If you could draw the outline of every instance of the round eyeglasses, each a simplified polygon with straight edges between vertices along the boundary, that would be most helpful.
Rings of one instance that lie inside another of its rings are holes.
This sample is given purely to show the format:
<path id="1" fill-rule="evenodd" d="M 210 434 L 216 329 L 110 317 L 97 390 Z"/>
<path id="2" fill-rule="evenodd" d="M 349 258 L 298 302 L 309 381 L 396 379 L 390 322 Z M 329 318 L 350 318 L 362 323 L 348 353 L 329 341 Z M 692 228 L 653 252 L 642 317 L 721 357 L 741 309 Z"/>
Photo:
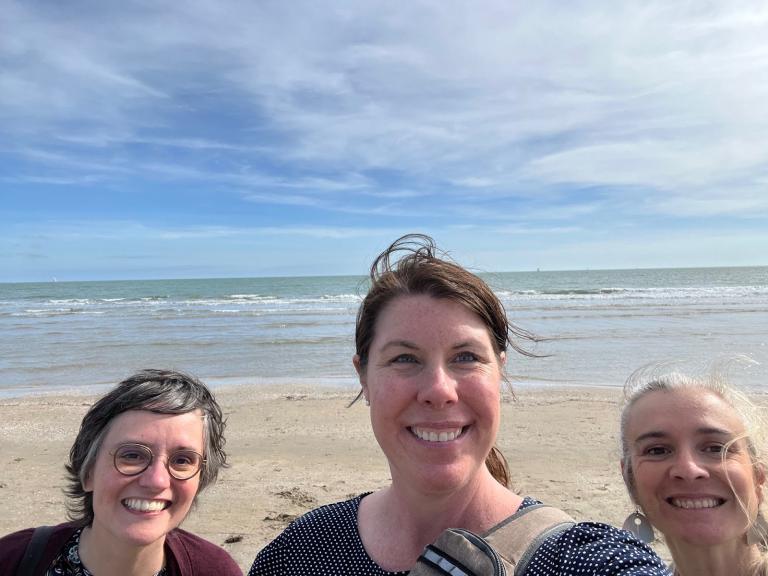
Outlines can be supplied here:
<path id="1" fill-rule="evenodd" d="M 114 452 L 114 467 L 121 474 L 127 476 L 139 475 L 149 467 L 154 458 L 154 454 L 150 448 L 141 444 L 125 444 L 118 447 Z M 202 455 L 192 450 L 183 449 L 172 452 L 168 457 L 165 464 L 169 474 L 174 478 L 180 480 L 190 479 L 198 473 L 205 461 Z"/>

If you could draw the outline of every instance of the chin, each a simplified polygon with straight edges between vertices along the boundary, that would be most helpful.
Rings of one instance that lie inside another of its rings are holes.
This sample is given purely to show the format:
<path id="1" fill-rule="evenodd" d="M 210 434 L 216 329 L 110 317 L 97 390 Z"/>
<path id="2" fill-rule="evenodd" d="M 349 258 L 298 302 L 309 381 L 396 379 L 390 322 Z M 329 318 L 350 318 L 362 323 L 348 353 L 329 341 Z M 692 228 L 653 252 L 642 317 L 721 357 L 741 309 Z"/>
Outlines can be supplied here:
<path id="1" fill-rule="evenodd" d="M 154 544 L 160 540 L 164 540 L 165 536 L 174 528 L 166 525 L 167 526 L 135 526 L 127 527 L 123 533 L 123 539 L 135 546 L 140 547 L 148 546 Z"/>
<path id="2" fill-rule="evenodd" d="M 419 479 L 419 483 L 426 491 L 434 493 L 448 493 L 457 491 L 471 484 L 476 475 L 469 474 L 464 467 L 459 468 L 450 466 L 434 466 L 424 472 Z"/>
<path id="3" fill-rule="evenodd" d="M 700 527 L 691 527 L 679 534 L 664 534 L 667 540 L 673 542 L 679 542 L 700 547 L 708 547 L 720 545 L 726 542 L 746 537 L 743 529 L 729 531 L 725 530 L 723 526 L 702 526 Z"/>

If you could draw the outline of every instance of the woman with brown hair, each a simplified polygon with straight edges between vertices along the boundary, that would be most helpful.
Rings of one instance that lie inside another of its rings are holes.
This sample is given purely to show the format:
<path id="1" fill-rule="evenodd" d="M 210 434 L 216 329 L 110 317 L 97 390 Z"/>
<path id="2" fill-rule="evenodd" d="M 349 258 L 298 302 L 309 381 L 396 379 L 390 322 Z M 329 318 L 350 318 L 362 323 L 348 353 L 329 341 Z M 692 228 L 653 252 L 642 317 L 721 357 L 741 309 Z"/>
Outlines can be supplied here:
<path id="1" fill-rule="evenodd" d="M 219 470 L 227 465 L 223 433 L 225 424 L 220 407 L 207 387 L 196 378 L 179 372 L 160 370 L 143 370 L 126 379 L 94 404 L 85 415 L 71 450 L 68 467 L 69 522 L 50 527 L 22 530 L 0 539 L 0 574 L 10 576 L 17 574 L 40 576 L 208 576 L 237 576 L 243 573 L 234 561 L 223 549 L 179 527 L 201 491 L 216 480 Z"/>
<path id="2" fill-rule="evenodd" d="M 499 299 L 482 279 L 438 254 L 432 238 L 411 234 L 396 241 L 376 259 L 371 268 L 371 285 L 357 313 L 355 366 L 361 385 L 361 394 L 369 406 L 373 431 L 391 469 L 391 484 L 380 490 L 316 509 L 297 520 L 256 556 L 250 576 L 406 575 L 424 549 L 447 527 L 460 527 L 482 534 L 536 502 L 509 489 L 510 476 L 505 460 L 495 445 L 500 419 L 501 386 L 509 348 L 520 350 L 511 337 L 531 338 L 527 333 L 510 325 Z M 627 533 L 605 525 L 582 522 L 545 540 L 528 565 L 528 576 L 593 574 L 610 575 L 664 575 L 664 566 L 651 550 Z"/>

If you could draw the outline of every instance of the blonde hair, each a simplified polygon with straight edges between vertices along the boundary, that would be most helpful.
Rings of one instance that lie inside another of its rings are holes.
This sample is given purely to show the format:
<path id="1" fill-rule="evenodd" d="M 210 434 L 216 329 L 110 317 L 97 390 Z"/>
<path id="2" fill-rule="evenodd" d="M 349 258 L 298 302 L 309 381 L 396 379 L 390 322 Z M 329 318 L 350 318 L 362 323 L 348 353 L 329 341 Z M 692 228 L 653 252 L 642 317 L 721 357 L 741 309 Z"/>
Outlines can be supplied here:
<path id="1" fill-rule="evenodd" d="M 744 432 L 727 443 L 722 453 L 723 461 L 727 457 L 728 451 L 733 444 L 741 440 L 745 442 L 754 473 L 764 475 L 768 465 L 768 421 L 765 416 L 765 410 L 754 403 L 745 394 L 730 383 L 726 376 L 733 364 L 753 361 L 744 357 L 736 357 L 715 363 L 705 375 L 693 377 L 671 369 L 669 364 L 655 364 L 647 365 L 634 372 L 627 380 L 624 387 L 624 399 L 620 421 L 620 432 L 623 476 L 631 497 L 636 501 L 630 448 L 627 436 L 627 427 L 631 411 L 637 401 L 651 392 L 668 392 L 684 389 L 698 389 L 716 395 L 732 408 L 744 425 Z M 756 520 L 749 519 L 749 504 L 736 495 L 739 504 L 747 520 L 745 528 L 751 542 L 758 546 L 759 556 L 753 567 L 755 576 L 768 576 L 768 521 L 758 501 Z"/>

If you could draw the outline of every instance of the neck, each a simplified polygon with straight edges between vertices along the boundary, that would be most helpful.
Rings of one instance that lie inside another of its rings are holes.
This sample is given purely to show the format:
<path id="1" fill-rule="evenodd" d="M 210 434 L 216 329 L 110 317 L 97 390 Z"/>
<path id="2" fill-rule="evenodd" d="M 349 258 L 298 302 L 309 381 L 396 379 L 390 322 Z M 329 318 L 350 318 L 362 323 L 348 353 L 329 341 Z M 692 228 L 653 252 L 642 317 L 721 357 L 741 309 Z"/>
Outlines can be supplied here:
<path id="1" fill-rule="evenodd" d="M 391 486 L 363 499 L 358 516 L 358 529 L 366 551 L 381 568 L 390 571 L 411 570 L 426 545 L 432 543 L 443 530 L 449 527 L 460 527 L 481 534 L 512 514 L 519 508 L 522 498 L 502 486 L 483 469 L 474 482 L 456 491 L 444 494 L 425 494 L 395 481 Z"/>
<path id="2" fill-rule="evenodd" d="M 754 563 L 759 559 L 759 548 L 755 545 L 746 544 L 746 537 L 737 540 L 713 546 L 696 546 L 683 542 L 676 542 L 668 541 L 667 544 L 674 561 L 676 576 L 754 576 Z"/>
<path id="3" fill-rule="evenodd" d="M 114 538 L 107 534 L 94 524 L 83 529 L 81 536 L 79 553 L 82 562 L 94 576 L 112 575 L 117 576 L 152 576 L 162 569 L 164 561 L 164 538 L 145 546 L 134 546 L 120 542 L 116 542 Z"/>

